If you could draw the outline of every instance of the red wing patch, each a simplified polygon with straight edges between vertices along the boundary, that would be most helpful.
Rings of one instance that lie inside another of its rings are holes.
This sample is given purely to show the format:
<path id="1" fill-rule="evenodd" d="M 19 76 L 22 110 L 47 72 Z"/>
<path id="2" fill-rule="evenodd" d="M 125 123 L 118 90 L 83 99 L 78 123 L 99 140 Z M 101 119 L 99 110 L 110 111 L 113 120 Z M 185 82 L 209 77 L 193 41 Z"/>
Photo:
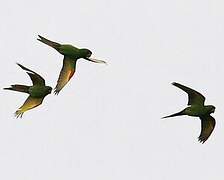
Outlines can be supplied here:
<path id="1" fill-rule="evenodd" d="M 72 76 L 73 76 L 75 71 L 70 71 L 69 74 L 68 80 L 70 80 Z"/>
<path id="2" fill-rule="evenodd" d="M 55 94 L 58 94 L 63 87 L 67 84 L 70 79 L 71 79 L 75 72 L 75 66 L 76 61 L 73 60 L 73 61 L 69 59 L 65 59 L 67 58 L 65 57 L 63 62 L 63 66 L 60 73 L 57 83 L 56 87 L 55 88 Z"/>

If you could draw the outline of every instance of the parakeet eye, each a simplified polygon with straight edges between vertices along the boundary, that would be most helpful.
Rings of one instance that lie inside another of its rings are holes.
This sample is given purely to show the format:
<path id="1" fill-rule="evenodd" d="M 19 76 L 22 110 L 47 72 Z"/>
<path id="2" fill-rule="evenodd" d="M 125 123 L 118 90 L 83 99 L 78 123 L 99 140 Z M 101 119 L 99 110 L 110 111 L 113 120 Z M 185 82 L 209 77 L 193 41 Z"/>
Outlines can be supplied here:
<path id="1" fill-rule="evenodd" d="M 90 51 L 87 56 L 88 57 L 90 57 L 92 54 Z"/>

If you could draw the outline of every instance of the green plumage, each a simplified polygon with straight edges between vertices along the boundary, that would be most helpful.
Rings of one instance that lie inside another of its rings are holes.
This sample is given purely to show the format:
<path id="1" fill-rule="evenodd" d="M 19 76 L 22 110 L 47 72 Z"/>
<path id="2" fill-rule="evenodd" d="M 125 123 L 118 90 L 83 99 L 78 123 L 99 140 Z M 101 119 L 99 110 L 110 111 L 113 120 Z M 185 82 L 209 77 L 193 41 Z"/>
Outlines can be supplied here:
<path id="1" fill-rule="evenodd" d="M 54 92 L 56 94 L 58 94 L 61 90 L 68 82 L 74 74 L 75 72 L 76 61 L 79 59 L 83 58 L 83 59 L 96 63 L 106 63 L 105 61 L 94 59 L 89 57 L 93 54 L 92 53 L 89 49 L 83 48 L 81 48 L 81 49 L 68 44 L 61 44 L 47 39 L 39 35 L 37 36 L 39 37 L 37 40 L 55 49 L 61 54 L 64 56 L 63 62 L 63 66 L 60 73 Z"/>
<path id="2" fill-rule="evenodd" d="M 6 90 L 10 90 L 26 93 L 30 94 L 29 95 L 29 96 L 21 107 L 15 112 L 15 116 L 18 117 L 22 117 L 23 113 L 27 111 L 40 105 L 45 97 L 46 96 L 51 93 L 52 89 L 50 86 L 46 86 L 45 84 L 45 80 L 38 74 L 31 70 L 17 63 L 17 65 L 21 67 L 24 71 L 25 70 L 30 77 L 33 83 L 33 85 L 31 86 L 20 85 L 16 84 L 17 85 L 11 85 L 11 87 L 7 88 L 3 88 Z"/>
<path id="3" fill-rule="evenodd" d="M 48 86 L 44 86 L 36 85 L 35 86 L 31 86 L 29 89 L 29 93 L 31 97 L 38 98 L 44 97 L 50 93 L 52 89 L 52 88 Z"/>
<path id="4" fill-rule="evenodd" d="M 80 50 L 77 48 L 71 45 L 61 45 L 58 50 L 58 52 L 65 56 L 67 56 L 75 60 L 76 59 L 82 58 L 80 56 Z"/>
<path id="5" fill-rule="evenodd" d="M 174 81 L 173 85 L 181 89 L 187 93 L 188 95 L 188 104 L 189 106 L 183 110 L 177 113 L 168 116 L 162 117 L 164 118 L 173 117 L 182 115 L 186 115 L 190 116 L 199 117 L 201 120 L 201 132 L 199 137 L 199 141 L 203 143 L 208 139 L 214 129 L 215 125 L 215 119 L 209 114 L 214 113 L 215 109 L 216 108 L 212 105 L 204 105 L 205 98 L 203 95 L 196 91 L 190 88 L 175 82 Z"/>

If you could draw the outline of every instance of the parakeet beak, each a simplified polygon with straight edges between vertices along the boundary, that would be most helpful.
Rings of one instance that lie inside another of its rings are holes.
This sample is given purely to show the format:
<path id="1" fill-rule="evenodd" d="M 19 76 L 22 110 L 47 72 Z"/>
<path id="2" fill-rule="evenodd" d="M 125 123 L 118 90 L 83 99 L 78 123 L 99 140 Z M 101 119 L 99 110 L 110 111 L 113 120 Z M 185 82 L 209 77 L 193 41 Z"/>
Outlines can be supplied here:
<path id="1" fill-rule="evenodd" d="M 92 62 L 97 63 L 102 63 L 107 64 L 105 61 L 92 58 L 88 57 L 85 58 L 85 59 Z"/>
<path id="2" fill-rule="evenodd" d="M 49 89 L 49 94 L 51 94 L 52 90 L 52 89 L 53 88 Z"/>

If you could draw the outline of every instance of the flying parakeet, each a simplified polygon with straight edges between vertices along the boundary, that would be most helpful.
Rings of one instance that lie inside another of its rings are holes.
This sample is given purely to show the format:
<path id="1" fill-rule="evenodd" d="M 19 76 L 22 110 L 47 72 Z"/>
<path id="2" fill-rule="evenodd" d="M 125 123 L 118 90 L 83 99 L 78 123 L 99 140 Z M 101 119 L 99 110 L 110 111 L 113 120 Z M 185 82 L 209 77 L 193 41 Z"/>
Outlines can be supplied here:
<path id="1" fill-rule="evenodd" d="M 3 88 L 6 90 L 10 90 L 17 91 L 30 94 L 29 95 L 29 96 L 21 107 L 15 112 L 15 115 L 18 119 L 18 117 L 22 117 L 23 113 L 40 105 L 45 97 L 46 96 L 49 94 L 51 94 L 52 88 L 49 86 L 45 86 L 45 81 L 40 75 L 29 69 L 25 67 L 18 63 L 16 64 L 21 67 L 24 71 L 25 70 L 31 79 L 33 84 L 32 86 L 21 85 L 15 84 L 16 85 L 11 85 L 11 87 L 7 88 Z"/>
<path id="2" fill-rule="evenodd" d="M 173 85 L 181 89 L 187 93 L 188 95 L 188 104 L 189 106 L 183 110 L 177 113 L 168 116 L 162 117 L 165 118 L 177 116 L 184 115 L 199 117 L 201 121 L 201 132 L 199 137 L 198 138 L 199 142 L 204 143 L 209 137 L 213 131 L 216 123 L 215 120 L 210 114 L 215 112 L 215 107 L 212 105 L 204 105 L 205 99 L 205 98 L 203 95 L 196 91 L 190 88 L 175 82 L 174 81 Z"/>
<path id="3" fill-rule="evenodd" d="M 38 34 L 39 38 L 39 41 L 57 50 L 60 54 L 64 55 L 63 63 L 63 67 L 62 68 L 58 79 L 57 84 L 54 91 L 55 94 L 58 94 L 61 90 L 68 82 L 74 74 L 76 69 L 76 63 L 78 59 L 82 58 L 92 62 L 99 63 L 106 63 L 105 61 L 94 59 L 89 57 L 92 55 L 92 52 L 88 49 L 83 48 L 81 49 L 78 48 L 68 44 L 62 44 L 55 42 L 49 40 L 39 35 Z"/>

